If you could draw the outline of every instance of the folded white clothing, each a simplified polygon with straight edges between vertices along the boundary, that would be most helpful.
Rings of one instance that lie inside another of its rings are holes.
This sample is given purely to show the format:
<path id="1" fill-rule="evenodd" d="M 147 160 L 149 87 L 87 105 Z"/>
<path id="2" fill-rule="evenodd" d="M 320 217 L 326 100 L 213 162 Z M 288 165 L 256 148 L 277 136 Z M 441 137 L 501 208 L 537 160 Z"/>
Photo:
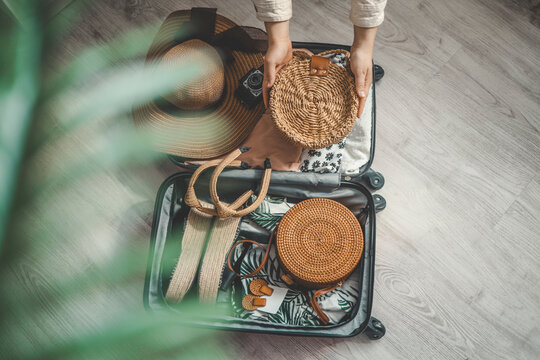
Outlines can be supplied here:
<path id="1" fill-rule="evenodd" d="M 346 141 L 340 168 L 339 173 L 357 173 L 360 167 L 361 167 L 369 161 L 371 150 L 372 113 L 373 105 L 372 98 L 373 86 L 372 86 L 369 91 L 365 106 L 361 115 L 356 121 L 350 134 L 346 137 Z"/>

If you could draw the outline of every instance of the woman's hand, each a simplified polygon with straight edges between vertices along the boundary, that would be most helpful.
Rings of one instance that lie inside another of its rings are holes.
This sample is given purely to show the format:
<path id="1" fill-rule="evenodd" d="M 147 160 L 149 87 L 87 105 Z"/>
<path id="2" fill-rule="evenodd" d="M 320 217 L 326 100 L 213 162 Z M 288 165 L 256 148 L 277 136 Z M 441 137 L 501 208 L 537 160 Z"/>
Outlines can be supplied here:
<path id="1" fill-rule="evenodd" d="M 355 78 L 355 84 L 357 93 L 360 99 L 359 105 L 357 113 L 357 117 L 360 117 L 364 108 L 373 79 L 372 78 L 372 59 L 374 42 L 377 28 L 362 28 L 355 26 L 354 29 L 354 39 L 350 54 L 350 66 Z"/>
<path id="2" fill-rule="evenodd" d="M 292 59 L 292 45 L 289 34 L 289 21 L 284 21 L 280 22 L 264 23 L 268 34 L 268 48 L 264 60 L 264 61 L 263 98 L 265 106 L 267 109 L 269 105 L 269 92 L 275 81 L 276 75 L 279 70 Z"/>

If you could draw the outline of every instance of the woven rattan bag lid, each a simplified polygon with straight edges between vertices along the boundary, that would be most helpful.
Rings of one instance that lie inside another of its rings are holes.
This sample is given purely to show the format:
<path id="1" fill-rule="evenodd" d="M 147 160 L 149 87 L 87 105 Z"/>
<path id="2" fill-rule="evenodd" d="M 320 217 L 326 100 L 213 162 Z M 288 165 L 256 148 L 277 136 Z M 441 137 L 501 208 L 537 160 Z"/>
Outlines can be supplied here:
<path id="1" fill-rule="evenodd" d="M 330 50 L 319 54 L 318 61 L 326 61 L 323 69 L 313 67 L 313 59 L 302 52 L 295 52 L 292 60 L 278 72 L 277 76 L 270 95 L 270 108 L 273 121 L 280 133 L 290 142 L 308 149 L 318 149 L 337 143 L 350 133 L 355 122 L 359 101 L 355 89 L 354 79 L 348 65 L 349 53 L 344 50 Z M 322 58 L 323 55 L 335 54 L 344 53 L 347 60 L 347 66 L 342 67 Z"/>
<path id="2" fill-rule="evenodd" d="M 310 288 L 323 288 L 335 285 L 349 276 L 357 265 L 362 255 L 364 243 L 362 229 L 357 219 L 349 209 L 340 203 L 333 200 L 322 198 L 315 198 L 302 201 L 287 211 L 279 224 L 276 234 L 276 248 L 280 262 L 286 273 L 292 277 L 297 284 Z"/>

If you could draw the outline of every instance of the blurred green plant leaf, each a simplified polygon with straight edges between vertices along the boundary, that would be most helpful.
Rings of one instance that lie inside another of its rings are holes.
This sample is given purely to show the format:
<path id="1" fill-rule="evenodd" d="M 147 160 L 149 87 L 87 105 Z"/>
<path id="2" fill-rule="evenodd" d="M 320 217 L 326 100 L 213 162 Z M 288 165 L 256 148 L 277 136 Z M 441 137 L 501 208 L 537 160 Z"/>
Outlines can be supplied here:
<path id="1" fill-rule="evenodd" d="M 49 3 L 36 0 L 2 1 L 0 24 L 2 44 L 0 90 L 0 256 L 10 261 L 0 261 L 0 358 L 29 358 L 36 359 L 85 358 L 212 358 L 217 351 L 208 332 L 194 328 L 190 325 L 202 316 L 217 316 L 221 309 L 188 302 L 176 310 L 161 314 L 146 313 L 139 298 L 141 289 L 136 289 L 137 299 L 130 298 L 119 307 L 117 303 L 98 303 L 112 299 L 110 291 L 121 297 L 128 292 L 131 279 L 140 280 L 145 271 L 147 244 L 135 239 L 125 240 L 126 248 L 120 247 L 99 262 L 81 257 L 74 260 L 64 257 L 66 249 L 84 251 L 83 242 L 95 238 L 94 234 L 65 234 L 64 228 L 75 229 L 77 223 L 86 223 L 85 229 L 106 233 L 111 224 L 103 222 L 98 209 L 91 208 L 105 194 L 87 192 L 82 183 L 100 172 L 112 174 L 120 167 L 143 167 L 162 155 L 152 151 L 153 133 L 133 128 L 129 115 L 131 108 L 167 93 L 199 76 L 201 69 L 197 62 L 180 66 L 144 66 L 141 60 L 156 29 L 155 25 L 130 31 L 108 43 L 86 48 L 65 63 L 60 62 L 54 53 L 84 7 L 93 3 L 89 1 L 74 1 L 64 8 L 61 17 L 56 17 Z M 75 195 L 85 211 L 73 211 L 67 219 L 54 213 L 59 209 L 74 209 L 71 197 Z M 59 158 L 60 167 L 44 166 L 43 160 L 49 151 Z M 93 135 L 81 147 L 73 146 L 80 135 Z M 48 216 L 38 216 L 37 208 L 49 210 Z M 95 305 L 86 296 L 95 296 L 99 302 Z M 68 152 L 62 149 L 63 142 L 71 144 Z M 105 305 L 108 315 L 98 313 Z M 98 246 L 107 246 L 106 238 Z M 133 201 L 127 195 L 124 201 Z"/>
<path id="2" fill-rule="evenodd" d="M 22 25 L 10 29 L 15 39 L 15 46 L 13 50 L 13 61 L 9 62 L 11 68 L 2 69 L 11 74 L 10 82 L 3 82 L 0 91 L 0 142 L 0 252 L 2 248 L 9 217 L 9 212 L 12 206 L 17 179 L 19 173 L 28 134 L 33 118 L 33 110 L 39 94 L 39 78 L 41 51 L 41 42 L 39 37 L 34 34 L 40 30 L 37 21 L 25 21 Z M 33 11 L 24 11 L 24 16 L 33 17 Z M 24 6 L 23 6 L 19 12 L 23 13 Z M 14 21 L 9 22 L 15 26 Z"/>
<path id="3" fill-rule="evenodd" d="M 51 73 L 49 78 L 46 79 L 46 83 L 45 92 L 56 94 L 64 90 L 69 86 L 83 81 L 92 75 L 96 75 L 99 71 L 110 67 L 112 63 L 116 63 L 122 60 L 127 61 L 131 61 L 145 54 L 150 43 L 155 35 L 157 27 L 155 24 L 144 28 L 137 28 L 125 33 L 108 43 L 98 45 L 84 49 L 72 59 L 64 66 Z"/>

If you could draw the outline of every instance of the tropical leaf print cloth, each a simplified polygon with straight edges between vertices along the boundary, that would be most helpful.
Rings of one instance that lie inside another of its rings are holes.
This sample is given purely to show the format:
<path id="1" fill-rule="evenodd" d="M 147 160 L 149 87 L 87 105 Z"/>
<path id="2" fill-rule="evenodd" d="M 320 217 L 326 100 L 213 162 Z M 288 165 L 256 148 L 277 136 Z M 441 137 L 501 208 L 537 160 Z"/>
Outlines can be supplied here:
<path id="1" fill-rule="evenodd" d="M 288 292 L 277 314 L 270 314 L 259 311 L 247 311 L 242 307 L 241 302 L 244 296 L 249 293 L 249 285 L 254 278 L 238 278 L 233 287 L 232 304 L 235 316 L 244 319 L 257 320 L 283 324 L 306 326 L 323 325 L 309 303 L 314 291 L 301 291 L 289 288 Z M 330 320 L 328 324 L 336 324 L 343 320 L 353 309 L 359 297 L 359 275 L 356 270 L 344 283 L 341 287 L 319 297 L 318 301 L 322 310 L 326 313 Z M 291 208 L 294 204 L 287 202 L 285 198 L 267 197 L 257 210 L 248 215 L 255 223 L 268 230 L 273 230 L 277 223 L 287 210 Z M 261 263 L 264 257 L 265 249 L 247 244 L 243 244 L 235 249 L 232 255 L 233 264 L 244 254 L 245 246 L 250 246 L 240 265 L 240 273 L 245 274 L 253 272 Z M 255 277 L 262 278 L 271 285 L 288 288 L 281 278 L 284 273 L 280 267 L 274 246 L 270 250 L 268 259 L 262 270 Z"/>
<path id="2" fill-rule="evenodd" d="M 252 212 L 247 216 L 252 220 L 260 226 L 271 232 L 284 215 L 294 204 L 288 203 L 285 198 L 281 197 L 277 197 L 267 196 L 256 210 Z M 250 203 L 254 202 L 257 196 L 253 195 L 250 200 Z"/>

